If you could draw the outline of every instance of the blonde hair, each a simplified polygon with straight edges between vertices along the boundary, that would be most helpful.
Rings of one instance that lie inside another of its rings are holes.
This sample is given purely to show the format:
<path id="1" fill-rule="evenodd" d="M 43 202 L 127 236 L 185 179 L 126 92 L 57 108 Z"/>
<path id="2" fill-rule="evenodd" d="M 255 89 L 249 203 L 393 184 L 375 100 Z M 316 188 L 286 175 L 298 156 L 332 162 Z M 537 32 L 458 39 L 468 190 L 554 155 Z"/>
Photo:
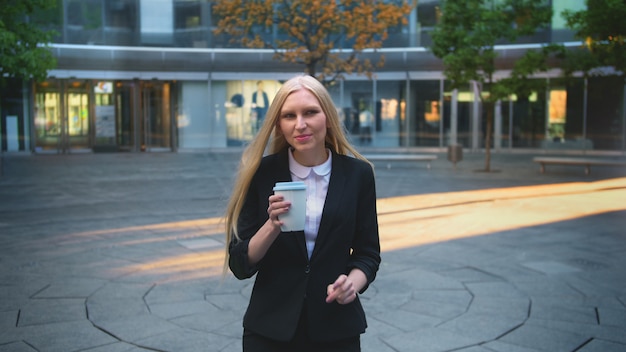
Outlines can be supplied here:
<path id="1" fill-rule="evenodd" d="M 306 89 L 316 97 L 326 117 L 327 131 L 325 141 L 327 147 L 337 154 L 350 155 L 369 163 L 365 157 L 358 153 L 348 140 L 332 99 L 326 88 L 314 77 L 306 75 L 300 75 L 292 78 L 285 82 L 278 91 L 269 108 L 264 122 L 258 133 L 243 152 L 237 177 L 233 186 L 233 192 L 227 205 L 225 217 L 226 249 L 226 259 L 224 265 L 225 271 L 228 264 L 228 249 L 233 237 L 240 239 L 237 229 L 237 225 L 242 207 L 252 179 L 258 168 L 266 150 L 271 154 L 276 153 L 289 147 L 287 141 L 279 130 L 278 124 L 283 104 L 289 95 L 299 90 Z"/>

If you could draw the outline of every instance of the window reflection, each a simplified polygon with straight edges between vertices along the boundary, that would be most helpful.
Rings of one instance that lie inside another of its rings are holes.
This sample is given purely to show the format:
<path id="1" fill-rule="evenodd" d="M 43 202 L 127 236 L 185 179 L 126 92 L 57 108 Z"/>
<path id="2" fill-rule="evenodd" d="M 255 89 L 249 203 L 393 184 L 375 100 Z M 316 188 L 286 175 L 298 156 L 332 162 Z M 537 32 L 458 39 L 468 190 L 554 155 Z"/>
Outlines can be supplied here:
<path id="1" fill-rule="evenodd" d="M 266 114 L 270 104 L 281 85 L 278 81 L 272 80 L 248 80 L 244 81 L 226 81 L 226 93 L 227 99 L 223 104 L 225 111 L 228 145 L 243 145 L 251 140 L 263 123 Z"/>
<path id="2" fill-rule="evenodd" d="M 403 106 L 401 106 L 402 98 L 402 88 L 407 84 L 403 81 L 377 81 L 376 112 L 376 118 L 377 124 L 375 145 L 378 147 L 398 147 L 403 143 L 402 138 L 403 134 L 401 132 L 403 128 L 401 117 L 403 112 Z"/>

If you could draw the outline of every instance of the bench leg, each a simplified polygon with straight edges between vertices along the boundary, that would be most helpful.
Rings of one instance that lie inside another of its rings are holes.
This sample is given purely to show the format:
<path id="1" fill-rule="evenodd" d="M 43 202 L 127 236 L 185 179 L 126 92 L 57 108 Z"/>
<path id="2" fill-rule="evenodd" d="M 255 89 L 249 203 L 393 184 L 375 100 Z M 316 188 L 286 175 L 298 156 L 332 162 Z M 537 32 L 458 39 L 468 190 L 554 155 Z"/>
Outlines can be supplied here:
<path id="1" fill-rule="evenodd" d="M 589 175 L 590 173 L 590 165 L 585 165 L 585 175 Z"/>
<path id="2" fill-rule="evenodd" d="M 545 171 L 545 167 L 544 163 L 540 163 L 540 173 L 542 173 L 542 175 Z"/>

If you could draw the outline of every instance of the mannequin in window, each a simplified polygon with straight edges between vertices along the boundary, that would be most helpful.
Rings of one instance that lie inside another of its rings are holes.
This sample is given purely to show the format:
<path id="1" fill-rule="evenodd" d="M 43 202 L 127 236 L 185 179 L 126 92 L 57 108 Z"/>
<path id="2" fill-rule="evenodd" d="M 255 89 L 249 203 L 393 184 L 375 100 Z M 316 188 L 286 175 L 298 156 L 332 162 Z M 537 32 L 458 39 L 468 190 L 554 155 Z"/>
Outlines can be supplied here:
<path id="1" fill-rule="evenodd" d="M 258 131 L 264 120 L 269 104 L 269 100 L 267 95 L 263 89 L 263 82 L 258 80 L 257 85 L 257 90 L 253 93 L 252 98 L 252 108 L 256 115 L 256 130 Z"/>

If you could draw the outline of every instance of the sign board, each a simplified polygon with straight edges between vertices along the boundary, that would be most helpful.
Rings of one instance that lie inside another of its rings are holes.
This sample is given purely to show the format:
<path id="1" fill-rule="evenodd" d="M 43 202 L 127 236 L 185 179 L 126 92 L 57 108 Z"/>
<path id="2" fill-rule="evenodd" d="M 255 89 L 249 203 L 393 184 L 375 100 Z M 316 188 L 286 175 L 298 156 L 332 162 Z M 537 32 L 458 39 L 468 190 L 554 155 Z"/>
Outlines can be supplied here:
<path id="1" fill-rule="evenodd" d="M 18 116 L 6 116 L 6 129 L 7 147 L 7 151 L 19 151 L 19 141 L 18 120 Z"/>
<path id="2" fill-rule="evenodd" d="M 95 126 L 96 138 L 101 138 L 99 137 L 108 138 L 115 137 L 115 109 L 114 105 L 102 105 L 100 106 L 96 106 L 95 113 Z"/>

